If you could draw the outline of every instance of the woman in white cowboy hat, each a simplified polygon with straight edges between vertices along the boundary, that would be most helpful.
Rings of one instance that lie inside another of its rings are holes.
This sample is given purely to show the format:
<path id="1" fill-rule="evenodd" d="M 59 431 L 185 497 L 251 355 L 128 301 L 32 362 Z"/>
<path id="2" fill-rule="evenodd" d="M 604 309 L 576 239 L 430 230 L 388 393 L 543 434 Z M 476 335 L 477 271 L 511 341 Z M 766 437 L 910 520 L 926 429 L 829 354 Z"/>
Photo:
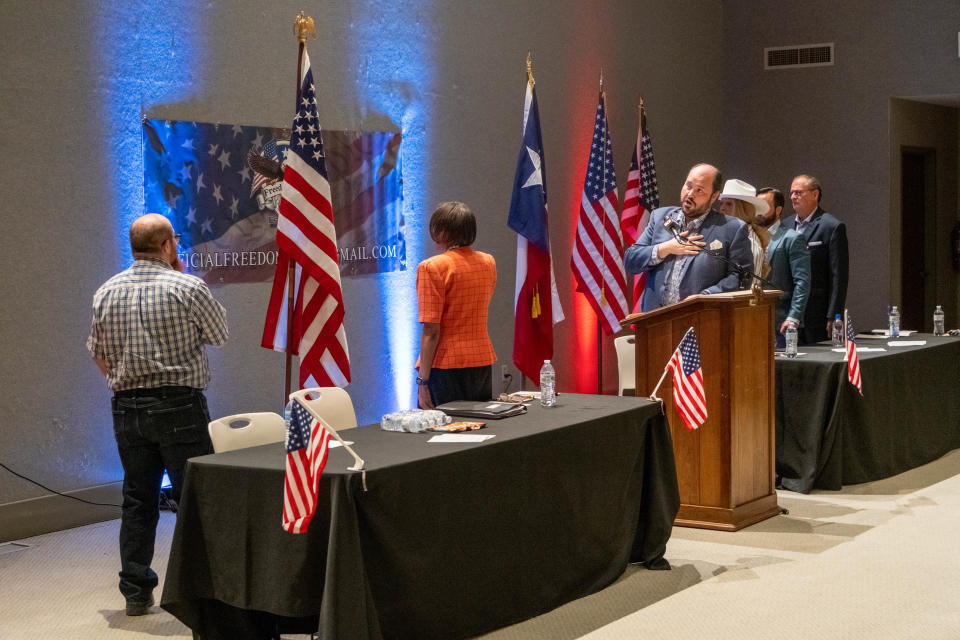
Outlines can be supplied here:
<path id="1" fill-rule="evenodd" d="M 763 199 L 757 197 L 755 187 L 739 179 L 727 180 L 718 199 L 719 204 L 718 208 L 721 213 L 741 219 L 748 225 L 748 232 L 753 258 L 754 274 L 765 278 L 769 270 L 769 264 L 766 257 L 766 249 L 770 240 L 769 232 L 757 223 L 756 216 L 765 214 L 769 209 L 768 203 Z"/>

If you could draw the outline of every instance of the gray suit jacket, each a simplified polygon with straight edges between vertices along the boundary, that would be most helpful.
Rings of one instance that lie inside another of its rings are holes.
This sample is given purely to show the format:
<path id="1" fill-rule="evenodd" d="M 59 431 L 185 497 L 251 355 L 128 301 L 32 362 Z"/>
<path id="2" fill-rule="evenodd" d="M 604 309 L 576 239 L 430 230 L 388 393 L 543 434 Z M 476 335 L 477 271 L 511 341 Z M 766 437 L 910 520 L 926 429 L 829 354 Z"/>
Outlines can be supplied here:
<path id="1" fill-rule="evenodd" d="M 803 319 L 810 287 L 810 259 L 805 240 L 797 232 L 781 224 L 772 237 L 767 249 L 767 255 L 771 268 L 767 279 L 777 288 L 784 292 L 776 305 L 776 325 L 775 330 L 779 331 L 780 326 L 788 316 L 799 320 Z"/>
<path id="2" fill-rule="evenodd" d="M 746 224 L 740 220 L 712 210 L 707 213 L 699 233 L 706 246 L 700 253 L 685 261 L 682 267 L 684 271 L 680 283 L 679 300 L 695 294 L 705 293 L 710 294 L 736 290 L 740 288 L 739 276 L 733 267 L 708 254 L 718 255 L 731 260 L 748 273 L 752 273 L 753 262 Z M 635 273 L 645 272 L 647 276 L 646 284 L 641 303 L 641 311 L 649 311 L 663 306 L 663 298 L 666 277 L 677 256 L 669 255 L 661 262 L 654 265 L 650 264 L 656 246 L 671 239 L 673 235 L 662 226 L 667 215 L 683 222 L 683 213 L 679 207 L 663 207 L 653 211 L 649 222 L 637 242 L 626 250 L 624 257 L 624 266 L 627 271 Z"/>

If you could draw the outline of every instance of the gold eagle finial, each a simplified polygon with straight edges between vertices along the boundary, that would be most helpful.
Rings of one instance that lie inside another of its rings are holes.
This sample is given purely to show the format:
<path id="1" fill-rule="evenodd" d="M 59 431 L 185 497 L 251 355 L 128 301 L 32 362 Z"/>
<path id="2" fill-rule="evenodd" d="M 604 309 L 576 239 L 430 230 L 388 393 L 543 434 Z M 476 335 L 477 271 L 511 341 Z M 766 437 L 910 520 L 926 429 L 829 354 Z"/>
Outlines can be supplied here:
<path id="1" fill-rule="evenodd" d="M 300 42 L 306 42 L 308 37 L 313 37 L 316 35 L 314 21 L 312 17 L 306 16 L 304 11 L 301 11 L 294 21 L 294 34 Z"/>

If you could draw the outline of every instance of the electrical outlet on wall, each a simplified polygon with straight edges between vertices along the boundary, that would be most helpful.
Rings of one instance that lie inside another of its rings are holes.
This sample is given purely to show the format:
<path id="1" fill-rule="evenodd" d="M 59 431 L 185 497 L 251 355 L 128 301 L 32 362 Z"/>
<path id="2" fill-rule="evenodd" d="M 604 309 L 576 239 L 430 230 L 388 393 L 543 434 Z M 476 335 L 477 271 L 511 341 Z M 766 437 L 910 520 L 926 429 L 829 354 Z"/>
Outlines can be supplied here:
<path id="1" fill-rule="evenodd" d="M 508 380 L 512 376 L 509 372 L 509 368 L 507 364 L 501 364 L 501 381 L 504 382 Z"/>

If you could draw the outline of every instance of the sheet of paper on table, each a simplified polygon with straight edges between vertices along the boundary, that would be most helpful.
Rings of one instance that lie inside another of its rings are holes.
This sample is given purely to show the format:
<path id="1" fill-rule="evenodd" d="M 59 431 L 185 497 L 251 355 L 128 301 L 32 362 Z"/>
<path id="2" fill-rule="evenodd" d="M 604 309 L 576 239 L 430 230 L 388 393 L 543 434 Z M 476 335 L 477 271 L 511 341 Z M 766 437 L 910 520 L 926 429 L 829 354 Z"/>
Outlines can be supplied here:
<path id="1" fill-rule="evenodd" d="M 869 335 L 880 337 L 889 337 L 889 330 L 878 329 L 871 330 Z M 909 336 L 918 332 L 914 330 L 902 330 L 898 331 L 900 336 Z"/>
<path id="2" fill-rule="evenodd" d="M 857 348 L 858 353 L 880 351 L 886 351 L 886 349 L 882 347 L 867 347 L 858 345 Z M 845 348 L 833 348 L 832 351 L 839 353 L 845 353 Z"/>
<path id="3" fill-rule="evenodd" d="M 887 342 L 887 345 L 891 347 L 921 346 L 926 345 L 926 340 L 917 340 L 913 341 L 893 341 Z"/>
<path id="4" fill-rule="evenodd" d="M 446 433 L 433 436 L 427 441 L 431 443 L 437 442 L 444 443 L 471 443 L 482 442 L 495 436 L 495 434 L 476 434 L 454 433 Z"/>
<path id="5" fill-rule="evenodd" d="M 333 438 L 331 438 L 328 445 L 328 448 L 333 448 L 342 447 L 341 442 Z M 350 446 L 354 444 L 352 441 L 344 441 L 347 446 Z"/>

